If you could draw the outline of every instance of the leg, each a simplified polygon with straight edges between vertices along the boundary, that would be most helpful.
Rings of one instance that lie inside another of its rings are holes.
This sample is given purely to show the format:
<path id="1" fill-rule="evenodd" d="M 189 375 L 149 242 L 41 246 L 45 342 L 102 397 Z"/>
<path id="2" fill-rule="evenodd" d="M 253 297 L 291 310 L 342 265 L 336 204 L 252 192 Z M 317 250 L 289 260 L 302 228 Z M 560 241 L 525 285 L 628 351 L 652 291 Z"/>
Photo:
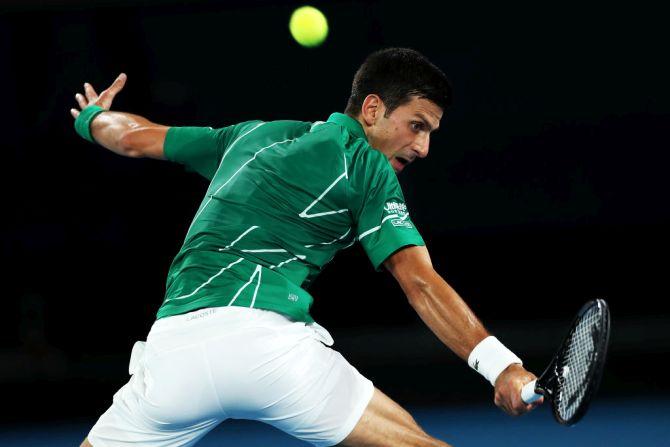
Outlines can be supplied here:
<path id="1" fill-rule="evenodd" d="M 125 447 L 137 445 L 159 447 L 190 447 L 225 418 L 219 406 L 210 382 L 207 362 L 199 344 L 189 344 L 181 338 L 172 339 L 166 336 L 160 342 L 152 343 L 145 350 L 145 343 L 138 343 L 134 346 L 129 367 L 132 377 L 113 397 L 111 406 L 101 415 L 80 447 L 97 447 L 106 446 Z"/>
<path id="2" fill-rule="evenodd" d="M 423 431 L 409 413 L 379 390 L 375 389 L 373 396 L 365 411 L 352 432 L 348 435 L 340 445 L 351 447 L 379 447 L 392 445 L 398 447 L 450 447 L 446 443 L 432 437 Z"/>

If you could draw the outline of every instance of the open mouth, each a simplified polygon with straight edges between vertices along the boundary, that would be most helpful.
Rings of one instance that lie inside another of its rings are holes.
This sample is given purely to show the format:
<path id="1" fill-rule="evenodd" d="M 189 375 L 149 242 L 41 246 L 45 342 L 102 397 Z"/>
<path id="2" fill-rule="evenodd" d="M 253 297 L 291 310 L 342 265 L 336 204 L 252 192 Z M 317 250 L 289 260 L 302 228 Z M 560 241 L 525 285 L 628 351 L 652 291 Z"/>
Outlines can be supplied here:
<path id="1" fill-rule="evenodd" d="M 410 163 L 410 160 L 407 159 L 399 156 L 395 156 L 396 160 L 398 160 L 403 167 Z"/>
<path id="2" fill-rule="evenodd" d="M 404 169 L 411 161 L 408 159 L 403 157 L 397 156 L 395 156 L 391 158 L 390 162 L 396 172 L 397 173 L 398 173 Z"/>

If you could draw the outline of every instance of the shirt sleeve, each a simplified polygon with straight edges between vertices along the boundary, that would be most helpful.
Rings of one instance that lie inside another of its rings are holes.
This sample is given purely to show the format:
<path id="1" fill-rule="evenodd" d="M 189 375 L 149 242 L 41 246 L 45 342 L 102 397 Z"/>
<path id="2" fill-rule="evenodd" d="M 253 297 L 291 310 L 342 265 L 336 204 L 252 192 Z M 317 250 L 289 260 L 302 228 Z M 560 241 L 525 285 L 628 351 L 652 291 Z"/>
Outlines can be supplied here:
<path id="1" fill-rule="evenodd" d="M 208 127 L 172 127 L 168 130 L 164 146 L 164 155 L 168 160 L 182 164 L 190 171 L 196 172 L 209 180 L 213 178 L 224 155 L 235 143 L 238 138 L 254 125 L 259 125 L 260 121 L 252 121 L 215 129 Z"/>
<path id="2" fill-rule="evenodd" d="M 359 163 L 363 166 L 354 167 L 350 183 L 355 204 L 353 208 L 358 240 L 359 240 L 375 269 L 379 270 L 383 262 L 393 253 L 406 246 L 416 245 L 420 246 L 425 244 L 420 234 L 410 218 L 401 188 L 393 170 L 384 157 L 375 156 Z"/>

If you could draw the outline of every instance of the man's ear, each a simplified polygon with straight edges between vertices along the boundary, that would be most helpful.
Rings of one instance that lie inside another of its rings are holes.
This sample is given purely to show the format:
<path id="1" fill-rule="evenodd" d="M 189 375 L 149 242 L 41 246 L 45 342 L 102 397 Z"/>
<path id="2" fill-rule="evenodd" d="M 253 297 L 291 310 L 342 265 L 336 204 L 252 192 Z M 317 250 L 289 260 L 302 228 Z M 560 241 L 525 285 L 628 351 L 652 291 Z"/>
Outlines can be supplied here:
<path id="1" fill-rule="evenodd" d="M 375 94 L 371 94 L 366 96 L 362 105 L 361 110 L 361 117 L 367 126 L 371 126 L 375 124 L 380 117 L 383 116 L 385 108 L 383 102 L 379 96 Z"/>

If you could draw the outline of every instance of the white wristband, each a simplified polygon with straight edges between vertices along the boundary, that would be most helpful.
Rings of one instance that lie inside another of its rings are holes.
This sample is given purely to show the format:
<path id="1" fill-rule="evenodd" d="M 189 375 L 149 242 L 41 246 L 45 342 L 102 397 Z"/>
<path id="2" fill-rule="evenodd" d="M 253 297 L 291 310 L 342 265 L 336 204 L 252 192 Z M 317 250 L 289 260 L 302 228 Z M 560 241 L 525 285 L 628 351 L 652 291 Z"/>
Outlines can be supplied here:
<path id="1" fill-rule="evenodd" d="M 496 380 L 502 371 L 506 369 L 509 365 L 514 363 L 523 364 L 521 360 L 495 337 L 489 336 L 483 340 L 473 349 L 468 358 L 468 364 L 476 371 L 483 375 L 494 387 Z"/>

